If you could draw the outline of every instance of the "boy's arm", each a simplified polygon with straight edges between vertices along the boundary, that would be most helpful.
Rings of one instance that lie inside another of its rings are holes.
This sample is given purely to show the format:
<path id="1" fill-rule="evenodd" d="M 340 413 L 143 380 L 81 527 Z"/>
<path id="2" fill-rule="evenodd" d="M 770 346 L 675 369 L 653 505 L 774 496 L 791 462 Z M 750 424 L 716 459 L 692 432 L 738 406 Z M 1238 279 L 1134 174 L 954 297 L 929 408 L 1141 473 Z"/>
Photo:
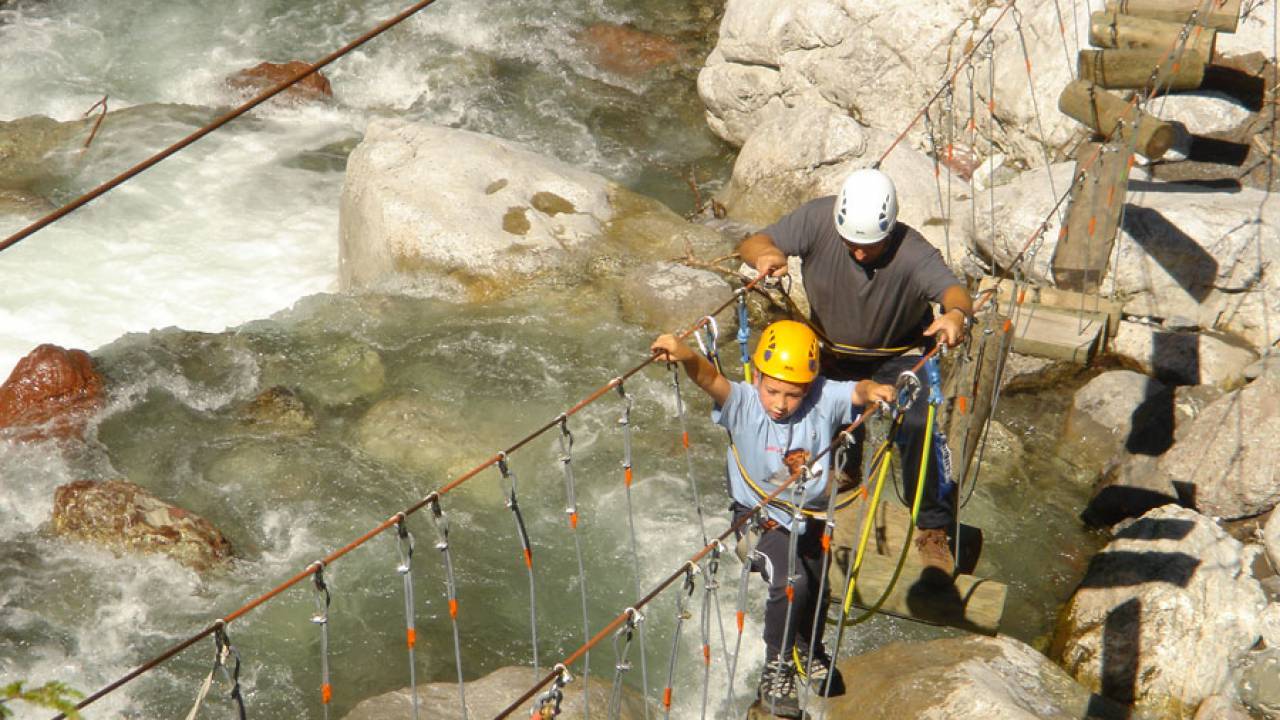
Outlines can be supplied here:
<path id="1" fill-rule="evenodd" d="M 671 335 L 665 334 L 656 339 L 651 346 L 651 351 L 657 359 L 669 362 L 680 362 L 688 376 L 718 405 L 723 406 L 728 399 L 731 391 L 730 383 L 708 360 Z"/>
<path id="2" fill-rule="evenodd" d="M 853 406 L 866 406 L 881 401 L 891 403 L 895 401 L 895 392 L 893 386 L 868 380 L 862 380 L 855 383 L 851 399 Z"/>

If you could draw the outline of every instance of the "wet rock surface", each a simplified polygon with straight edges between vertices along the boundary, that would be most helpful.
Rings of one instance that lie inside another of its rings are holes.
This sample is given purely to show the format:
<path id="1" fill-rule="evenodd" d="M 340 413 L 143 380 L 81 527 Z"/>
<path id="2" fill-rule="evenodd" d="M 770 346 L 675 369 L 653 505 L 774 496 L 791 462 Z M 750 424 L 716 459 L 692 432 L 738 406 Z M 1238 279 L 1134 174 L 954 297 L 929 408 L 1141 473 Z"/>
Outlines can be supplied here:
<path id="1" fill-rule="evenodd" d="M 68 350 L 51 344 L 39 346 L 19 361 L 0 390 L 0 428 L 33 427 L 20 436 L 26 439 L 77 437 L 81 435 L 88 417 L 102 406 L 104 399 L 104 383 L 87 352 L 76 349 Z"/>
<path id="2" fill-rule="evenodd" d="M 95 543 L 119 553 L 128 552 L 162 553 L 197 571 L 206 570 L 229 560 L 232 555 L 230 543 L 209 521 L 188 511 L 164 502 L 139 486 L 120 479 L 106 482 L 78 481 L 59 487 L 56 492 L 52 520 L 54 534 Z"/>
<path id="3" fill-rule="evenodd" d="M 274 86 L 309 68 L 310 64 L 300 61 L 291 61 L 284 63 L 263 62 L 253 67 L 242 70 L 227 79 L 227 83 L 230 87 L 247 95 L 254 95 Z M 329 81 L 325 75 L 318 71 L 293 84 L 276 97 L 287 98 L 295 102 L 312 101 L 333 97 L 332 89 Z"/>

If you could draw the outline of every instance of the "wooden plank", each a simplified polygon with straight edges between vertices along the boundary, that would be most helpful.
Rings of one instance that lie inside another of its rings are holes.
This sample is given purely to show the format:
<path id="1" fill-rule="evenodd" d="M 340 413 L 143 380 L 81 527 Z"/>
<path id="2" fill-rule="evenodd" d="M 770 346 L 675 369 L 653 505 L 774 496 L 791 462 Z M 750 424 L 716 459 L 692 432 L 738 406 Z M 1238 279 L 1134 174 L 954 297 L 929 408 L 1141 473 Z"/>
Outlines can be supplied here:
<path id="1" fill-rule="evenodd" d="M 1059 98 L 1058 105 L 1060 111 L 1090 128 L 1096 133 L 1135 150 L 1150 159 L 1158 159 L 1171 147 L 1176 138 L 1175 130 L 1170 124 L 1139 110 L 1131 103 L 1085 80 L 1079 79 L 1067 84 Z"/>
<path id="2" fill-rule="evenodd" d="M 1084 293 L 1052 287 L 1043 287 L 1032 285 L 1022 285 L 1025 295 L 1023 301 L 1074 312 L 1085 311 L 1105 315 L 1107 324 L 1106 331 L 1108 338 L 1116 336 L 1122 314 L 1123 303 L 1112 299 L 1103 298 L 1095 293 Z M 979 293 L 985 292 L 992 288 L 996 289 L 996 299 L 1003 307 L 1012 308 L 1017 300 L 1014 293 L 1020 290 L 1012 279 L 984 277 L 979 284 Z"/>
<path id="3" fill-rule="evenodd" d="M 938 577 L 937 571 L 921 564 L 913 549 L 909 549 L 898 577 L 877 612 L 916 621 L 955 627 L 987 635 L 997 635 L 1008 589 L 1001 583 L 964 573 L 956 575 L 949 583 Z M 876 604 L 892 583 L 910 519 L 908 511 L 894 500 L 881 502 L 854 589 L 854 605 L 864 610 Z M 837 603 L 842 601 L 847 587 L 846 573 L 861 526 L 838 518 L 830 578 L 833 597 Z M 977 563 L 980 548 L 980 532 L 965 525 L 961 537 L 965 540 L 962 555 Z"/>
<path id="4" fill-rule="evenodd" d="M 1130 146 L 1122 142 L 1104 145 L 1089 142 L 1077 151 L 1079 159 L 1072 185 L 1067 213 L 1067 231 L 1056 246 L 1052 262 L 1052 269 L 1055 285 L 1066 289 L 1092 293 L 1097 291 L 1106 273 L 1126 198 L 1131 162 Z"/>
<path id="5" fill-rule="evenodd" d="M 1073 311 L 1067 311 L 1034 304 L 1024 304 L 1022 311 L 1016 315 L 1014 322 L 1014 338 L 1012 348 L 1015 352 L 1047 358 L 1087 364 L 1100 349 L 1104 340 L 1106 324 L 1106 316 L 1099 313 Z"/>
<path id="6" fill-rule="evenodd" d="M 1158 19 L 1183 25 L 1190 20 L 1194 11 L 1196 25 L 1213 28 L 1221 32 L 1233 33 L 1237 30 L 1242 0 L 1106 0 L 1105 11 Z"/>
<path id="7" fill-rule="evenodd" d="M 1077 73 L 1078 78 L 1094 83 L 1098 87 L 1112 89 L 1141 89 L 1151 87 L 1154 92 L 1161 92 L 1198 89 L 1202 84 L 1205 76 L 1206 57 L 1197 51 L 1188 49 L 1175 59 L 1170 59 L 1165 51 L 1146 49 L 1082 49 L 1078 52 Z"/>
<path id="8" fill-rule="evenodd" d="M 1181 41 L 1182 24 L 1151 18 L 1134 16 L 1110 12 L 1093 12 L 1090 17 L 1089 43 L 1098 48 L 1143 49 L 1164 52 L 1179 45 Z M 1212 60 L 1215 52 L 1217 29 L 1201 28 L 1188 36 L 1185 47 L 1199 53 L 1208 60 Z"/>
<path id="9" fill-rule="evenodd" d="M 1007 316 L 997 313 L 983 313 L 972 330 L 973 340 L 967 352 L 969 362 L 952 362 L 957 355 L 953 354 L 946 360 L 948 367 L 944 368 L 944 396 L 949 399 L 942 407 L 938 419 L 939 426 L 946 435 L 952 455 L 952 474 L 963 493 L 984 430 L 992 410 L 993 390 L 997 372 L 1010 350 L 1012 337 L 1005 327 Z M 1013 308 L 1013 303 L 1011 298 L 1004 308 Z"/>

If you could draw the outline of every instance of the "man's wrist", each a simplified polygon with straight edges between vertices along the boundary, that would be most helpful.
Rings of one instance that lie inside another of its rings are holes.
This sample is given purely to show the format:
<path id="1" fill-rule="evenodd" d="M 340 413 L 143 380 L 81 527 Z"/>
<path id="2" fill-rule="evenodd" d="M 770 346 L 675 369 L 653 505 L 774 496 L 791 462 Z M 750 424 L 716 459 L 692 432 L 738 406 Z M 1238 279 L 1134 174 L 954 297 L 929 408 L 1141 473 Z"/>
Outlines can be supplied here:
<path id="1" fill-rule="evenodd" d="M 954 312 L 960 312 L 962 324 L 967 328 L 971 326 L 973 322 L 973 317 L 970 313 L 959 307 L 955 307 L 946 311 L 947 313 Z"/>

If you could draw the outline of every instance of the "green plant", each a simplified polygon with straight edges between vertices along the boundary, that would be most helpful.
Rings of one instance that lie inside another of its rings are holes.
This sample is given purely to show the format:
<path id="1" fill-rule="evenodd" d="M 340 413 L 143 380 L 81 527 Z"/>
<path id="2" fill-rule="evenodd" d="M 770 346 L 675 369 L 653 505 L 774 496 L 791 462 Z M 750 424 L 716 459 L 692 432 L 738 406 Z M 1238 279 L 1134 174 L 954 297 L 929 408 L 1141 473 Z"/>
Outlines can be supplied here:
<path id="1" fill-rule="evenodd" d="M 7 705 L 10 701 L 19 700 L 32 705 L 54 709 L 66 715 L 69 720 L 80 720 L 80 716 L 75 707 L 75 701 L 83 697 L 83 694 L 70 688 L 63 683 L 56 681 L 47 682 L 40 687 L 28 690 L 23 689 L 24 682 L 20 681 L 0 687 L 0 718 L 10 718 L 14 713 Z"/>

